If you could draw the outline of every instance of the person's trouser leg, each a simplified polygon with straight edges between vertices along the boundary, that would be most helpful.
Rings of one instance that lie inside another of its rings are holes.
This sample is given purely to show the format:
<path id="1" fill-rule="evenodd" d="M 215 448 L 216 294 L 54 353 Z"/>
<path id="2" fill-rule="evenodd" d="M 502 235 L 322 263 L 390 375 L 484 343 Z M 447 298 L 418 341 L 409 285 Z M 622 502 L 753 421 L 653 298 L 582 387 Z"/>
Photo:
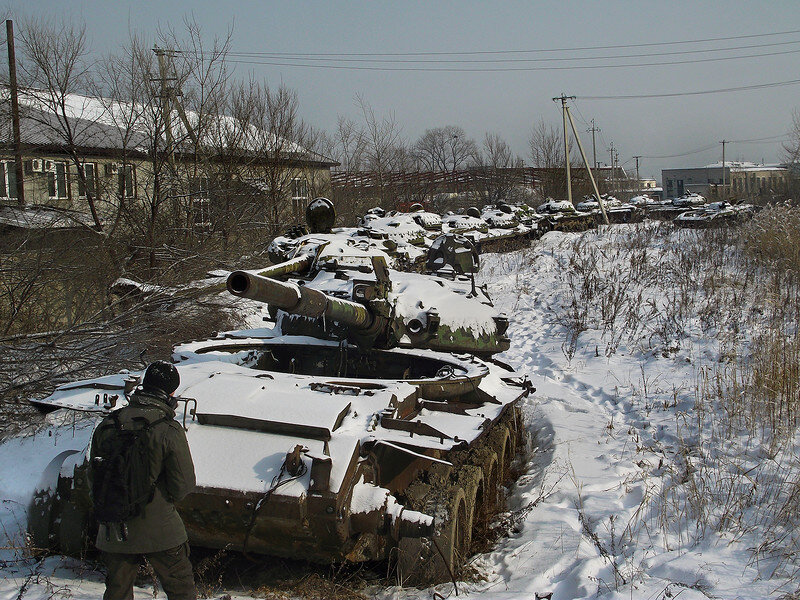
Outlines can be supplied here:
<path id="1" fill-rule="evenodd" d="M 106 589 L 102 600 L 133 600 L 133 588 L 140 561 L 140 555 L 136 554 L 120 554 L 103 552 L 103 558 L 107 568 Z"/>
<path id="2" fill-rule="evenodd" d="M 191 562 L 189 560 L 189 547 L 187 542 L 179 546 L 157 553 L 149 553 L 145 555 L 153 568 L 169 600 L 195 600 L 197 596 L 194 581 Z"/>

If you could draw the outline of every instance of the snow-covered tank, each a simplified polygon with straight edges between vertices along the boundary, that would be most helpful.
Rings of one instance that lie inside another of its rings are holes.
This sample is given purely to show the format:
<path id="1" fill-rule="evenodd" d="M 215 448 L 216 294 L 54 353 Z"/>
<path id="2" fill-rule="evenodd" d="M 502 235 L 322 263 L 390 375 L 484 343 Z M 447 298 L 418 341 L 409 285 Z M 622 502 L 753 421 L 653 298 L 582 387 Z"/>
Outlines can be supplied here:
<path id="1" fill-rule="evenodd" d="M 533 389 L 527 379 L 490 357 L 509 347 L 506 318 L 496 312 L 484 290 L 474 284 L 477 254 L 465 241 L 452 236 L 440 239 L 428 266 L 437 272 L 426 275 L 390 270 L 381 251 L 364 251 L 333 234 L 314 242 L 310 235 L 286 262 L 256 271 L 235 271 L 228 277 L 228 288 L 234 295 L 267 303 L 270 327 L 225 333 L 212 339 L 178 345 L 172 358 L 181 376 L 179 418 L 185 427 L 197 474 L 197 489 L 178 505 L 192 545 L 327 562 L 389 560 L 403 582 L 420 584 L 450 579 L 474 550 L 482 548 L 492 516 L 502 508 L 501 486 L 508 481 L 520 431 L 519 401 Z M 31 533 L 36 546 L 75 554 L 89 549 L 93 528 L 86 478 L 87 450 L 62 452 L 45 475 L 31 509 Z M 142 373 L 124 373 L 65 385 L 35 404 L 46 411 L 59 408 L 104 414 L 123 406 Z"/>
<path id="2" fill-rule="evenodd" d="M 546 202 L 537 207 L 537 212 L 544 220 L 539 227 L 559 231 L 584 231 L 591 228 L 595 225 L 595 220 L 591 213 L 578 210 L 572 203 L 566 200 L 558 201 L 548 198 Z"/>

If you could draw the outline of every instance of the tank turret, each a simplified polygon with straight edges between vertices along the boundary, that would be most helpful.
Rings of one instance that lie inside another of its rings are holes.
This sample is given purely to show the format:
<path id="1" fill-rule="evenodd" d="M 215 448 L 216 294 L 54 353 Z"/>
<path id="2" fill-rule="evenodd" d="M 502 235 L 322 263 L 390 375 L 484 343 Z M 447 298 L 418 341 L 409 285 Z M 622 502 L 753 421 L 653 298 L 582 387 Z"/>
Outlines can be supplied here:
<path id="1" fill-rule="evenodd" d="M 347 339 L 366 349 L 404 347 L 489 355 L 507 350 L 511 342 L 506 335 L 508 320 L 494 309 L 485 291 L 476 288 L 472 277 L 475 266 L 449 270 L 449 275 L 435 276 L 389 270 L 384 256 L 351 250 L 348 256 L 345 247 L 331 245 L 322 247 L 315 259 L 299 257 L 261 271 L 235 271 L 228 276 L 227 287 L 231 294 L 267 304 L 284 335 L 308 335 L 324 339 Z M 297 276 L 300 272 L 304 276 L 282 281 L 271 276 Z M 470 265 L 475 257 L 470 253 Z"/>
<path id="2" fill-rule="evenodd" d="M 373 347 L 380 336 L 386 334 L 387 315 L 374 304 L 370 306 L 332 296 L 306 285 L 299 285 L 293 282 L 283 282 L 256 274 L 236 270 L 228 277 L 227 286 L 230 293 L 268 304 L 273 311 L 283 311 L 289 314 L 316 320 L 336 322 L 350 330 L 350 338 L 361 346 Z"/>

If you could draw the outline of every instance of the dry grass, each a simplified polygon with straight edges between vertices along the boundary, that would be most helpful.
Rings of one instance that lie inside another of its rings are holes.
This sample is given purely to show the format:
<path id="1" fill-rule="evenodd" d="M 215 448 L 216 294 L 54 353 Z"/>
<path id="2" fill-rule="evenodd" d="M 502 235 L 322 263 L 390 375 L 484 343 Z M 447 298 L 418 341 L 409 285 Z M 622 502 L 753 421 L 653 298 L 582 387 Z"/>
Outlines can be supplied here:
<path id="1" fill-rule="evenodd" d="M 299 561 L 270 557 L 256 561 L 243 557 L 240 553 L 223 550 L 214 552 L 196 548 L 193 553 L 197 589 L 200 597 L 207 598 L 219 597 L 224 593 L 234 593 L 271 600 L 308 599 L 363 600 L 368 597 L 365 591 L 370 582 L 378 580 L 381 576 L 360 566 L 346 565 L 325 566 Z"/>
<path id="2" fill-rule="evenodd" d="M 627 230 L 627 236 L 589 232 L 573 238 L 561 266 L 563 309 L 552 317 L 564 327 L 563 352 L 569 361 L 576 353 L 590 351 L 582 345 L 584 332 L 598 332 L 603 343 L 593 352 L 613 356 L 621 345 L 637 350 L 643 377 L 634 400 L 644 401 L 645 411 L 669 407 L 675 415 L 671 445 L 660 450 L 665 458 L 655 490 L 644 499 L 640 512 L 641 522 L 627 525 L 651 535 L 657 532 L 668 548 L 690 547 L 712 533 L 731 539 L 754 539 L 753 561 L 768 561 L 771 571 L 796 582 L 800 556 L 800 463 L 796 456 L 800 376 L 800 211 L 783 207 L 767 208 L 741 228 L 697 231 L 676 230 L 668 225 L 643 224 Z M 693 359 L 697 380 L 687 382 L 686 389 L 659 390 L 643 367 L 654 356 L 669 359 L 693 351 L 701 342 L 716 353 L 716 358 Z M 680 411 L 679 400 L 694 397 L 693 407 Z"/>

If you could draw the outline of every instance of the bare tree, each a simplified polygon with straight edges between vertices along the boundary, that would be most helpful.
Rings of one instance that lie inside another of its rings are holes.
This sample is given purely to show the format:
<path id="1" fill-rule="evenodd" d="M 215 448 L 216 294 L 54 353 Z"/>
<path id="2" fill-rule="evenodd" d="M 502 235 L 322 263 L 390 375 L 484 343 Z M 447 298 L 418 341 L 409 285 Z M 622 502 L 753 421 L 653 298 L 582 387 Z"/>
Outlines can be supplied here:
<path id="1" fill-rule="evenodd" d="M 218 159 L 230 145 L 230 132 L 218 117 L 227 98 L 228 78 L 226 59 L 231 35 L 206 43 L 199 28 L 193 21 L 186 20 L 184 41 L 179 40 L 174 30 L 160 33 L 157 47 L 153 50 L 134 34 L 120 55 L 106 58 L 101 80 L 108 121 L 119 131 L 118 150 L 122 162 L 117 178 L 110 181 L 106 196 L 115 203 L 116 223 L 121 224 L 135 247 L 133 259 L 145 255 L 148 272 L 145 278 L 164 273 L 164 259 L 176 253 L 185 256 L 186 250 L 195 245 L 196 221 L 209 224 L 208 213 L 213 185 L 226 179 L 217 175 L 226 168 L 226 161 Z"/>
<path id="2" fill-rule="evenodd" d="M 800 110 L 795 109 L 792 115 L 792 127 L 789 133 L 789 140 L 783 144 L 783 158 L 791 170 L 787 193 L 790 196 L 796 198 L 800 190 Z"/>
<path id="3" fill-rule="evenodd" d="M 783 144 L 783 157 L 786 163 L 800 163 L 800 110 L 794 109 L 792 116 L 792 128 L 789 134 L 789 140 Z"/>
<path id="4" fill-rule="evenodd" d="M 539 170 L 541 201 L 548 197 L 561 198 L 566 196 L 564 147 L 562 134 L 556 128 L 541 119 L 534 127 L 529 138 L 529 148 L 532 165 Z"/>
<path id="5" fill-rule="evenodd" d="M 310 152 L 305 144 L 313 144 L 314 131 L 302 120 L 299 111 L 299 100 L 297 92 L 282 84 L 275 90 L 264 83 L 252 80 L 240 86 L 234 96 L 236 100 L 232 116 L 245 127 L 246 135 L 244 141 L 250 160 L 246 175 L 263 193 L 266 200 L 265 213 L 269 229 L 273 235 L 279 233 L 288 225 L 297 221 L 304 207 L 300 205 L 300 200 L 307 197 L 307 193 L 297 189 L 297 186 L 307 186 L 305 164 L 310 159 Z"/>
<path id="6" fill-rule="evenodd" d="M 332 140 L 331 154 L 340 164 L 337 170 L 348 174 L 352 174 L 362 169 L 364 165 L 366 150 L 366 142 L 365 131 L 354 120 L 340 115 L 337 120 L 337 127 Z"/>
<path id="7" fill-rule="evenodd" d="M 522 159 L 514 154 L 507 142 L 498 133 L 486 133 L 483 142 L 482 151 L 477 158 L 479 165 L 476 169 L 480 176 L 478 190 L 484 204 L 511 200 L 516 187 L 521 184 L 519 171 L 523 165 Z"/>
<path id="8" fill-rule="evenodd" d="M 373 173 L 377 181 L 378 200 L 382 206 L 389 206 L 392 193 L 389 175 L 393 172 L 399 171 L 407 165 L 408 157 L 401 135 L 401 131 L 393 113 L 389 113 L 381 119 L 377 118 L 372 107 L 360 94 L 356 100 L 364 119 L 364 166 Z M 390 203 L 394 203 L 393 197 Z"/>
<path id="9" fill-rule="evenodd" d="M 212 174 L 219 166 L 219 147 L 241 147 L 231 143 L 231 136 L 240 134 L 220 125 L 219 113 L 227 82 L 224 68 L 225 40 L 205 51 L 198 43 L 199 31 L 188 25 L 188 42 L 182 47 L 170 32 L 159 40 L 163 48 L 186 50 L 161 66 L 154 52 L 135 36 L 121 55 L 104 60 L 105 69 L 89 60 L 85 27 L 33 19 L 21 28 L 21 73 L 27 86 L 26 115 L 60 152 L 66 152 L 84 191 L 95 228 L 104 227 L 100 237 L 89 226 L 82 230 L 55 225 L 40 229 L 21 227 L 0 237 L 0 348 L 7 359 L 0 370 L 0 408 L 6 398 L 44 392 L 57 376 L 93 376 L 112 369 L 133 366 L 141 350 L 157 347 L 162 353 L 189 332 L 176 330 L 193 321 L 191 337 L 208 333 L 209 316 L 183 291 L 123 302 L 109 293 L 109 287 L 124 272 L 156 278 L 180 269 L 177 280 L 190 276 L 188 267 L 198 262 L 197 251 L 179 248 L 194 195 L 184 183 L 189 176 Z M 84 176 L 82 152 L 89 146 L 115 152 L 113 170 L 119 177 L 101 177 L 107 188 L 95 190 Z M 177 302 L 187 310 L 180 320 L 173 316 Z M 218 323 L 225 323 L 225 315 L 214 315 Z M 181 107 L 175 104 L 180 89 Z"/>
<path id="10" fill-rule="evenodd" d="M 472 139 L 467 137 L 463 129 L 457 126 L 449 125 L 444 127 L 428 129 L 413 146 L 412 153 L 417 159 L 424 170 L 439 172 L 453 172 L 474 162 L 479 152 L 476 143 Z"/>
<path id="11" fill-rule="evenodd" d="M 101 116 L 92 111 L 88 101 L 76 102 L 75 94 L 90 94 L 94 88 L 93 64 L 89 57 L 89 48 L 85 25 L 39 17 L 23 20 L 20 35 L 22 60 L 19 69 L 24 88 L 21 95 L 27 99 L 28 109 L 26 116 L 65 150 L 73 164 L 96 228 L 102 230 L 103 224 L 97 208 L 92 186 L 88 184 L 79 148 L 95 144 L 100 134 L 94 124 Z M 56 185 L 63 180 L 59 176 Z M 64 172 L 63 181 L 68 180 Z"/>

